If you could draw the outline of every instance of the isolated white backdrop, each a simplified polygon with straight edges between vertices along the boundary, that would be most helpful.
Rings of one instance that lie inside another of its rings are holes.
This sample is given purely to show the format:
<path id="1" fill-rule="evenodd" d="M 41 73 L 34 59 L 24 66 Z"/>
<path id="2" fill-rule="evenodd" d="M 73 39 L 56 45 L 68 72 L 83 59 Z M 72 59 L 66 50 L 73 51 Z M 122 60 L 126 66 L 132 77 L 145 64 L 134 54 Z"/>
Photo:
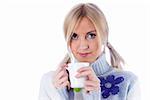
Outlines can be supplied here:
<path id="1" fill-rule="evenodd" d="M 43 74 L 51 70 L 55 70 L 57 67 L 57 65 L 61 60 L 66 52 L 66 47 L 64 38 L 63 33 L 63 24 L 64 18 L 70 9 L 76 4 L 82 1 L 76 0 L 68 0 L 62 1 L 56 0 L 52 2 L 47 0 L 8 0 L 7 2 L 3 1 L 0 2 L 0 100 L 36 100 L 38 96 L 40 81 Z M 106 0 L 87 0 L 83 0 L 82 2 L 92 2 L 98 5 L 105 14 L 109 24 L 110 32 L 109 39 L 112 44 L 124 58 L 128 65 L 123 69 L 129 70 L 136 74 L 139 78 L 141 86 L 142 100 L 146 100 L 149 98 L 150 80 L 149 75 L 150 77 L 150 64 L 148 61 L 150 53 L 149 54 L 150 48 L 149 32 L 150 20 L 150 8 L 147 1 L 141 0 L 112 0 L 114 1 Z"/>

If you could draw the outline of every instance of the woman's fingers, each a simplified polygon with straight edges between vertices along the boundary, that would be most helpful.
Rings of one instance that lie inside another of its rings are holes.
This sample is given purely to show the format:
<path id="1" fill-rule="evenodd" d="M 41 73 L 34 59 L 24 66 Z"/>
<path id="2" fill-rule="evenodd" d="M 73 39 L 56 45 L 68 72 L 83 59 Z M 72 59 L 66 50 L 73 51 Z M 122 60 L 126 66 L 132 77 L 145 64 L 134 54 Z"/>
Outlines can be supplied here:
<path id="1" fill-rule="evenodd" d="M 78 70 L 78 74 L 76 76 L 77 78 L 82 77 L 83 77 L 87 76 L 90 80 L 94 80 L 94 79 L 96 76 L 92 68 L 90 67 L 83 67 Z"/>
<path id="2" fill-rule="evenodd" d="M 97 87 L 99 84 L 99 82 L 97 81 L 91 81 L 87 80 L 86 82 L 85 80 L 85 86 L 93 86 Z"/>
<path id="3" fill-rule="evenodd" d="M 88 71 L 81 72 L 75 76 L 77 77 L 77 78 L 86 76 L 92 74 L 90 70 L 86 70 Z"/>
<path id="4" fill-rule="evenodd" d="M 67 81 L 63 82 L 60 86 L 60 88 L 68 86 L 70 84 L 69 81 Z"/>
<path id="5" fill-rule="evenodd" d="M 60 84 L 61 84 L 66 81 L 68 81 L 68 76 L 64 76 L 66 77 L 62 77 L 58 82 Z"/>
<path id="6" fill-rule="evenodd" d="M 88 67 L 83 67 L 78 70 L 78 72 L 86 71 L 87 70 L 92 69 L 90 66 Z"/>
<path id="7" fill-rule="evenodd" d="M 66 71 L 65 67 L 67 67 L 67 64 L 63 64 L 65 65 L 62 65 L 59 67 L 58 68 L 55 72 L 55 77 L 56 75 L 55 80 L 58 80 L 62 77 L 66 75 L 68 75 Z"/>
<path id="8" fill-rule="evenodd" d="M 64 65 L 60 65 L 55 72 L 55 74 L 57 74 L 63 69 L 68 66 L 66 65 L 68 64 L 62 64 Z"/>
<path id="9" fill-rule="evenodd" d="M 67 79 L 68 81 L 68 75 L 65 69 L 61 70 L 57 75 L 55 75 L 54 79 L 56 83 L 60 84 L 61 83 Z"/>
<path id="10" fill-rule="evenodd" d="M 67 86 L 69 86 L 70 82 L 69 84 L 68 78 L 68 74 L 65 67 L 67 67 L 67 64 L 66 64 L 59 66 L 57 70 L 55 72 L 53 83 L 56 88 L 61 88 Z"/>
<path id="11" fill-rule="evenodd" d="M 94 88 L 100 87 L 100 85 L 99 81 L 87 81 L 89 80 L 85 81 L 85 86 L 88 87 L 96 87 Z"/>
<path id="12" fill-rule="evenodd" d="M 85 81 L 85 85 L 84 89 L 87 91 L 97 91 L 101 88 L 100 87 L 99 81 Z"/>
<path id="13" fill-rule="evenodd" d="M 65 73 L 64 70 L 61 70 L 57 75 L 56 73 L 55 80 L 59 80 L 64 74 Z"/>
<path id="14" fill-rule="evenodd" d="M 92 68 L 93 67 L 83 67 L 78 70 L 78 74 L 76 76 L 77 78 L 82 77 L 87 77 L 87 81 L 86 79 L 84 88 L 86 91 L 96 91 L 100 89 L 100 81 L 97 77 L 95 73 Z"/>

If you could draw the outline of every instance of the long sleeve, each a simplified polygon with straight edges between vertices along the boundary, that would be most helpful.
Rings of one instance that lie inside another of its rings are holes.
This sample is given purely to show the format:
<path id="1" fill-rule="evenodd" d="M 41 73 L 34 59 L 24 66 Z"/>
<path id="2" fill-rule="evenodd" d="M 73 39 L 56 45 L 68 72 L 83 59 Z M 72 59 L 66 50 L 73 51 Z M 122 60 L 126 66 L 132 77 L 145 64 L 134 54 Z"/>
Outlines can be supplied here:
<path id="1" fill-rule="evenodd" d="M 43 75 L 42 79 L 41 80 L 40 88 L 39 93 L 39 99 L 37 100 L 63 100 L 57 89 L 53 86 L 52 81 L 54 72 L 51 71 Z"/>

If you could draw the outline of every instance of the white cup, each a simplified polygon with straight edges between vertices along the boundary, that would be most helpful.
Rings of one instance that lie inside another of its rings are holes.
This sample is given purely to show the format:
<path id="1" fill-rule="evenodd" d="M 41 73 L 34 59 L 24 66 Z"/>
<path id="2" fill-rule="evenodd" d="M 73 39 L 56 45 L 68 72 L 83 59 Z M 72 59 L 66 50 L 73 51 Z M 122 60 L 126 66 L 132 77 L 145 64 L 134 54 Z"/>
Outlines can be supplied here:
<path id="1" fill-rule="evenodd" d="M 89 63 L 85 62 L 79 62 L 75 63 L 69 63 L 68 66 L 67 70 L 69 71 L 69 77 L 72 89 L 73 88 L 83 88 L 84 87 L 84 83 L 86 79 L 86 77 L 84 77 L 76 78 L 77 73 L 78 74 L 77 70 L 83 67 L 89 67 Z"/>

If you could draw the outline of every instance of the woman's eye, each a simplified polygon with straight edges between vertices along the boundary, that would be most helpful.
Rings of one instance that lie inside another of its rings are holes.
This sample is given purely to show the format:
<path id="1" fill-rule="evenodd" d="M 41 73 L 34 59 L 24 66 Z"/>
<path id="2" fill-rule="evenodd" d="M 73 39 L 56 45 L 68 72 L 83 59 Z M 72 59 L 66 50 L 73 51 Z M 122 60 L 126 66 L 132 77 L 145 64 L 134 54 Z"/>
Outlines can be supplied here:
<path id="1" fill-rule="evenodd" d="M 77 40 L 78 39 L 78 35 L 75 33 L 73 33 L 71 37 L 71 40 Z"/>
<path id="2" fill-rule="evenodd" d="M 96 34 L 89 32 L 87 35 L 87 39 L 94 39 L 96 36 Z"/>

